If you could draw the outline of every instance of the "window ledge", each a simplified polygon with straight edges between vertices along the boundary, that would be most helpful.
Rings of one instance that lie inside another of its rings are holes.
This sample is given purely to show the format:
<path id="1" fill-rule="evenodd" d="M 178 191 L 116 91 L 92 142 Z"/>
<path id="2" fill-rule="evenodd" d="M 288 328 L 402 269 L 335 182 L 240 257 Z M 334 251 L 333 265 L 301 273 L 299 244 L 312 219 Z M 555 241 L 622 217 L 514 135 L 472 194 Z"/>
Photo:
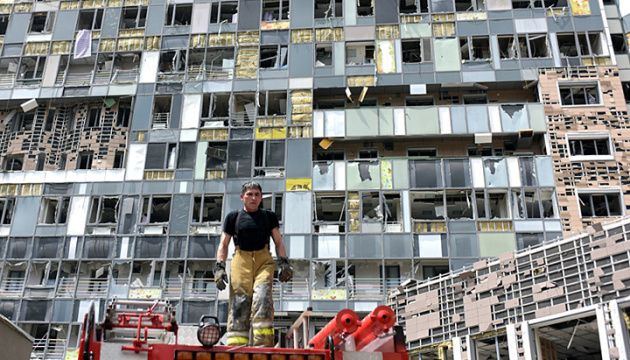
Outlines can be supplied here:
<path id="1" fill-rule="evenodd" d="M 597 156 L 599 155 L 589 155 L 585 156 L 569 156 L 569 160 L 572 161 L 580 162 L 591 161 L 606 161 L 615 160 L 615 156 L 613 155 Z"/>

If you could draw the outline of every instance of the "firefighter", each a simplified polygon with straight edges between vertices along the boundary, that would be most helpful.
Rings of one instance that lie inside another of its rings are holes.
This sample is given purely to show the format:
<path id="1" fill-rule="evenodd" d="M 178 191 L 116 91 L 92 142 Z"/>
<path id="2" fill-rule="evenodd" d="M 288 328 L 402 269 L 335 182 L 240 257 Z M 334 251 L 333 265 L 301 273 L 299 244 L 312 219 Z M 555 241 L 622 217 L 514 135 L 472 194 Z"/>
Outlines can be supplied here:
<path id="1" fill-rule="evenodd" d="M 244 204 L 244 209 L 231 212 L 225 217 L 221 239 L 217 254 L 217 261 L 214 275 L 217 289 L 224 290 L 228 281 L 225 266 L 230 240 L 234 238 L 235 250 L 231 264 L 229 287 L 229 309 L 227 333 L 227 345 L 232 346 L 249 345 L 250 320 L 252 325 L 253 346 L 274 347 L 273 308 L 272 289 L 275 264 L 269 249 L 269 238 L 273 238 L 280 270 L 278 277 L 281 282 L 288 282 L 292 276 L 292 269 L 288 261 L 286 249 L 279 230 L 279 223 L 275 212 L 259 208 L 262 198 L 262 188 L 257 182 L 251 181 L 242 185 L 241 199 Z"/>

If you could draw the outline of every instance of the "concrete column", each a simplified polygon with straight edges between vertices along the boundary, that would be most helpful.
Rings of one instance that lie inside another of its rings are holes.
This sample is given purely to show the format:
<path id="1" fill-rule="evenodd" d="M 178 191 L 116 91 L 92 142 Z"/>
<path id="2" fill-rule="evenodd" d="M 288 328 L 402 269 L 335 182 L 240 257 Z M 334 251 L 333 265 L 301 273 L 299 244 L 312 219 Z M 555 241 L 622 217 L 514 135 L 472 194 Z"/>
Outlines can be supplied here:
<path id="1" fill-rule="evenodd" d="M 610 359 L 610 350 L 609 352 L 610 342 L 608 341 L 607 326 L 607 322 L 605 314 L 605 308 L 599 303 L 596 308 L 596 314 L 600 344 L 601 352 L 602 359 Z"/>

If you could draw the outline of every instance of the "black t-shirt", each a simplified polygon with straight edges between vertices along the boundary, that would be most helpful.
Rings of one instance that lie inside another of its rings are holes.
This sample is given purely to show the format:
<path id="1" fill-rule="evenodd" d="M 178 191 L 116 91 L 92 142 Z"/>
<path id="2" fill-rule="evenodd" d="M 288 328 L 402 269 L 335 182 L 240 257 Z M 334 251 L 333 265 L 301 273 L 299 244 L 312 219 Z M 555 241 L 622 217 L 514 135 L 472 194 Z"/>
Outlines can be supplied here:
<path id="1" fill-rule="evenodd" d="M 271 235 L 271 230 L 279 226 L 279 222 L 275 213 L 265 209 L 260 209 L 254 213 L 249 213 L 241 209 L 239 210 L 230 212 L 225 218 L 223 229 L 224 232 L 234 237 L 235 233 L 235 223 L 239 212 L 242 213 L 239 220 L 238 229 L 238 239 L 235 239 L 235 244 L 239 246 L 241 250 L 250 251 L 255 251 L 263 249 L 269 243 L 269 239 Z"/>

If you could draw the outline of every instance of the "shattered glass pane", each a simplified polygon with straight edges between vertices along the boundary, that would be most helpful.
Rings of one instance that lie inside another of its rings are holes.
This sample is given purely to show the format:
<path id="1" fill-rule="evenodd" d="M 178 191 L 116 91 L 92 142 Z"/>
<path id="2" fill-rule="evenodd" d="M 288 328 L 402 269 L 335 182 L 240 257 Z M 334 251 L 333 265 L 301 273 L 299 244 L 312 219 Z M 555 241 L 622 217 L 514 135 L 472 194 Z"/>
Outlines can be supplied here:
<path id="1" fill-rule="evenodd" d="M 471 187 L 471 179 L 468 159 L 456 159 L 452 160 L 445 160 L 445 167 L 446 187 Z"/>
<path id="2" fill-rule="evenodd" d="M 498 159 L 496 158 L 485 158 L 484 161 L 484 170 L 487 187 L 508 187 L 508 181 L 507 162 L 505 158 Z"/>

